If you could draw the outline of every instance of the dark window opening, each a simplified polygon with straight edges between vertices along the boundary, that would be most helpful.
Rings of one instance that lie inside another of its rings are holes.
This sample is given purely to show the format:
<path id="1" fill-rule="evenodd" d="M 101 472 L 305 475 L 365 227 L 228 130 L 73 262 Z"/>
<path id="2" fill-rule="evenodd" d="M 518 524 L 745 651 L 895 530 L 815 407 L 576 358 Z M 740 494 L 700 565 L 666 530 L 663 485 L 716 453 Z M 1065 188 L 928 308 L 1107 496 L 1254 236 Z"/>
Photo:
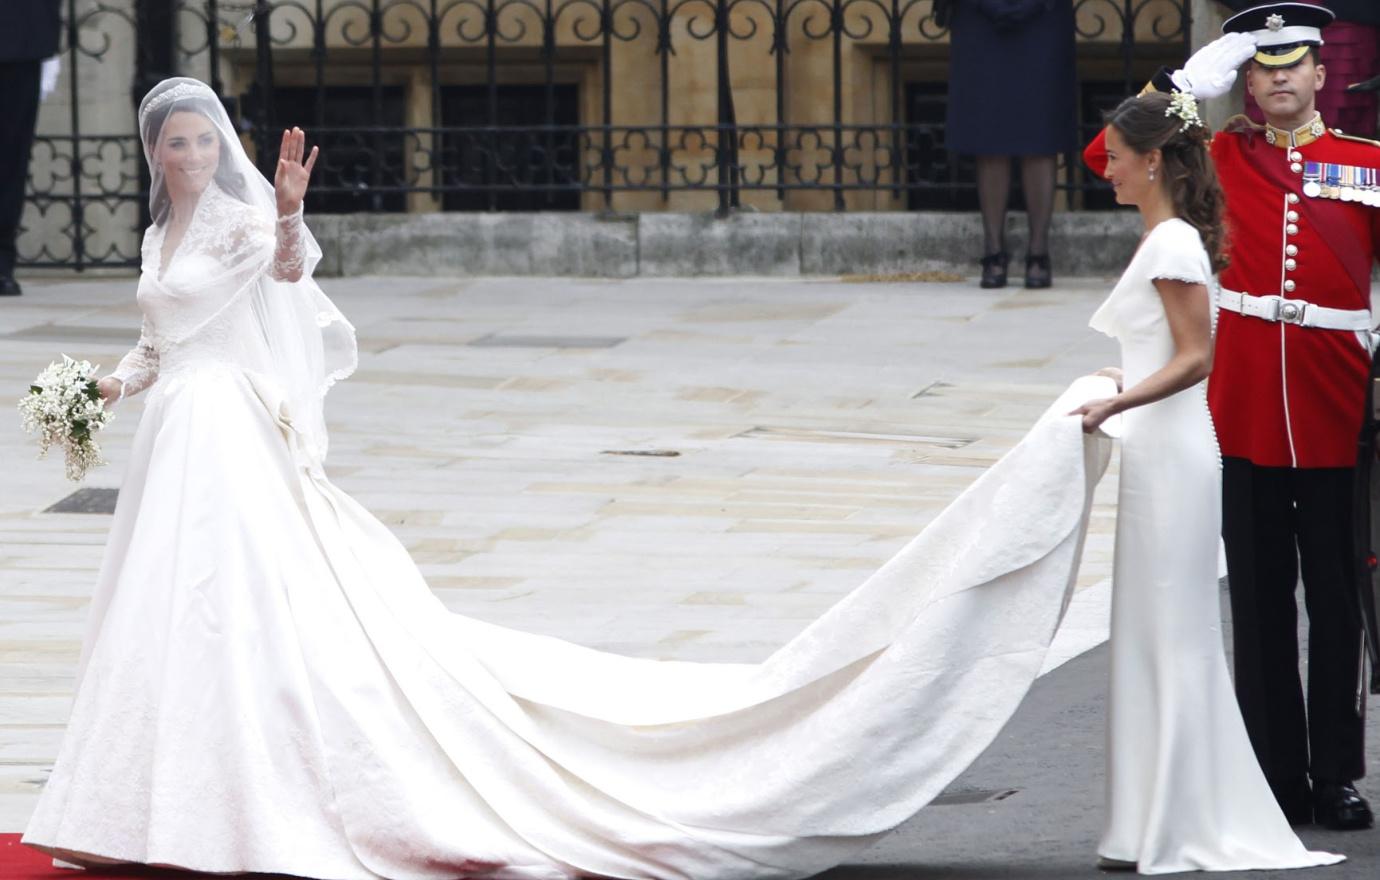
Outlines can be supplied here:
<path id="1" fill-rule="evenodd" d="M 321 151 L 304 204 L 308 213 L 399 212 L 406 211 L 405 188 L 416 184 L 408 179 L 404 160 L 408 131 L 404 129 L 404 92 L 401 86 L 381 87 L 382 116 L 374 115 L 374 89 L 369 86 L 325 86 L 321 93 L 320 119 L 318 114 L 318 90 L 313 87 L 276 87 L 274 93 L 274 115 L 282 127 L 297 125 L 307 132 L 308 147 L 318 145 Z M 369 130 L 386 126 L 386 133 Z M 276 152 L 276 142 L 269 147 Z"/>
<path id="2" fill-rule="evenodd" d="M 441 174 L 447 190 L 442 197 L 443 209 L 461 211 L 490 210 L 509 211 L 576 211 L 580 210 L 581 152 L 579 135 L 571 128 L 579 124 L 578 85 L 555 85 L 549 93 L 545 85 L 497 85 L 496 125 L 518 128 L 497 134 L 483 130 L 490 124 L 489 89 L 484 85 L 442 87 L 441 101 L 443 126 L 471 130 L 447 133 L 442 151 Z M 554 127 L 548 127 L 548 109 Z M 522 186 L 524 191 L 504 188 Z"/>
<path id="3" fill-rule="evenodd" d="M 1075 156 L 1079 181 L 1086 185 L 1081 206 L 1084 210 L 1114 210 L 1117 206 L 1111 186 L 1100 179 L 1082 162 L 1081 153 L 1082 147 L 1091 141 L 1104 127 L 1103 114 L 1115 108 L 1127 96 L 1124 84 L 1119 81 L 1085 81 L 1080 84 L 1080 109 L 1079 152 Z"/>
<path id="4" fill-rule="evenodd" d="M 975 187 L 975 163 L 973 157 L 956 155 L 948 150 L 945 137 L 947 97 L 947 84 L 942 82 L 911 82 L 905 86 L 906 151 L 907 193 L 907 209 L 914 211 L 974 211 L 978 208 Z"/>

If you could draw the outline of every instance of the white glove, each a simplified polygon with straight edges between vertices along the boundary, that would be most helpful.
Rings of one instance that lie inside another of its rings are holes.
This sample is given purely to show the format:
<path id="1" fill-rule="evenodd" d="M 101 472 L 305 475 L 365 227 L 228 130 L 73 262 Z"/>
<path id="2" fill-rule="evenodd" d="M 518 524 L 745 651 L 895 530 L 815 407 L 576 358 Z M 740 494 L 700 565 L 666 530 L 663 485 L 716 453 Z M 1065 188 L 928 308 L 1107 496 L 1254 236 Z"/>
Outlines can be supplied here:
<path id="1" fill-rule="evenodd" d="M 1237 32 L 1227 34 L 1206 45 L 1191 56 L 1181 69 L 1170 74 L 1176 88 L 1200 100 L 1218 97 L 1228 92 L 1235 81 L 1239 68 L 1256 53 L 1256 39 L 1249 34 Z"/>
<path id="2" fill-rule="evenodd" d="M 54 56 L 45 60 L 42 64 L 40 75 L 40 101 L 45 100 L 53 93 L 56 88 L 61 68 L 61 56 Z"/>

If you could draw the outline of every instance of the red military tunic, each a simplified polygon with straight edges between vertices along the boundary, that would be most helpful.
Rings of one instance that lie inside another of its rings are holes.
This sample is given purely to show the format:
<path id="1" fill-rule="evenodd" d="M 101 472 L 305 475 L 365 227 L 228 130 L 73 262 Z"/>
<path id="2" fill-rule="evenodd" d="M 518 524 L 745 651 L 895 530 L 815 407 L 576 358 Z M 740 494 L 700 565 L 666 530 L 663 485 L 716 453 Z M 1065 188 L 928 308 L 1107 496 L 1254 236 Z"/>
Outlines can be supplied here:
<path id="1" fill-rule="evenodd" d="M 1335 309 L 1369 310 L 1370 274 L 1380 237 L 1380 210 L 1359 203 L 1307 197 L 1303 192 L 1303 163 L 1314 162 L 1380 168 L 1380 144 L 1341 137 L 1326 129 L 1319 137 L 1305 128 L 1296 133 L 1296 146 L 1290 149 L 1288 131 L 1267 143 L 1266 128 L 1237 124 L 1213 137 L 1211 152 L 1226 198 L 1227 247 L 1230 264 L 1220 275 L 1221 288 L 1259 296 L 1277 295 Z M 1213 370 L 1207 393 L 1223 456 L 1245 458 L 1256 465 L 1309 468 L 1354 466 L 1371 355 L 1358 333 L 1269 321 L 1222 309 L 1219 313 Z M 1084 160 L 1100 176 L 1107 167 L 1103 133 L 1085 149 Z"/>

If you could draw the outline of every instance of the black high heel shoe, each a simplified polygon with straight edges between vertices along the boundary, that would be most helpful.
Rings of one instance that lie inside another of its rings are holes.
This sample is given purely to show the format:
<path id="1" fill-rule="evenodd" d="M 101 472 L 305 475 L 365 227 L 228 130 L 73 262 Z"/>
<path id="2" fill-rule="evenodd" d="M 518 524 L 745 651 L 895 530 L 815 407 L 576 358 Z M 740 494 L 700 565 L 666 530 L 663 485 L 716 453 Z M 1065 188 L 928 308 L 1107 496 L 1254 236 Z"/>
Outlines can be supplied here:
<path id="1" fill-rule="evenodd" d="M 996 253 L 983 256 L 980 261 L 982 268 L 980 287 L 986 289 L 1001 288 L 1007 286 L 1009 255 L 1004 250 Z"/>
<path id="2" fill-rule="evenodd" d="M 1029 254 L 1026 259 L 1025 287 L 1029 289 L 1038 289 L 1049 288 L 1052 284 L 1052 275 L 1049 254 Z"/>

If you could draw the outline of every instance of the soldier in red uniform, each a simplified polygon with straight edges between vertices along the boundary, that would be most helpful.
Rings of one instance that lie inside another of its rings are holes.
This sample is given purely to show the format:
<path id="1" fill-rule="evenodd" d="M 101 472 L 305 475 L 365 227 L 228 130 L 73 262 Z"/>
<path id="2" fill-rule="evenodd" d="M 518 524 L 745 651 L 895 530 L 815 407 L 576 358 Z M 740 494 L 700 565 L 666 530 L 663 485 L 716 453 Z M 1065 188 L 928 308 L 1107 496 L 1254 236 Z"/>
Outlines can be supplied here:
<path id="1" fill-rule="evenodd" d="M 1223 525 L 1233 620 L 1236 692 L 1255 752 L 1285 814 L 1296 823 L 1316 822 L 1334 829 L 1368 828 L 1374 823 L 1370 807 L 1353 785 L 1364 773 L 1363 634 L 1353 590 L 1352 487 L 1370 363 L 1370 275 L 1380 238 L 1380 145 L 1327 129 L 1313 101 L 1327 74 L 1315 55 L 1332 12 L 1308 3 L 1278 3 L 1246 10 L 1223 23 L 1227 36 L 1203 48 L 1179 72 L 1159 74 L 1148 88 L 1185 90 L 1202 99 L 1227 92 L 1240 62 L 1247 59 L 1247 87 L 1266 114 L 1264 127 L 1238 116 L 1213 138 L 1211 151 L 1226 198 L 1229 266 L 1222 272 L 1215 357 L 1207 391 L 1223 457 Z M 1301 572 L 1310 624 L 1307 706 L 1299 680 L 1295 589 Z M 1084 152 L 1085 161 L 1100 175 L 1107 164 L 1101 135 Z"/>

